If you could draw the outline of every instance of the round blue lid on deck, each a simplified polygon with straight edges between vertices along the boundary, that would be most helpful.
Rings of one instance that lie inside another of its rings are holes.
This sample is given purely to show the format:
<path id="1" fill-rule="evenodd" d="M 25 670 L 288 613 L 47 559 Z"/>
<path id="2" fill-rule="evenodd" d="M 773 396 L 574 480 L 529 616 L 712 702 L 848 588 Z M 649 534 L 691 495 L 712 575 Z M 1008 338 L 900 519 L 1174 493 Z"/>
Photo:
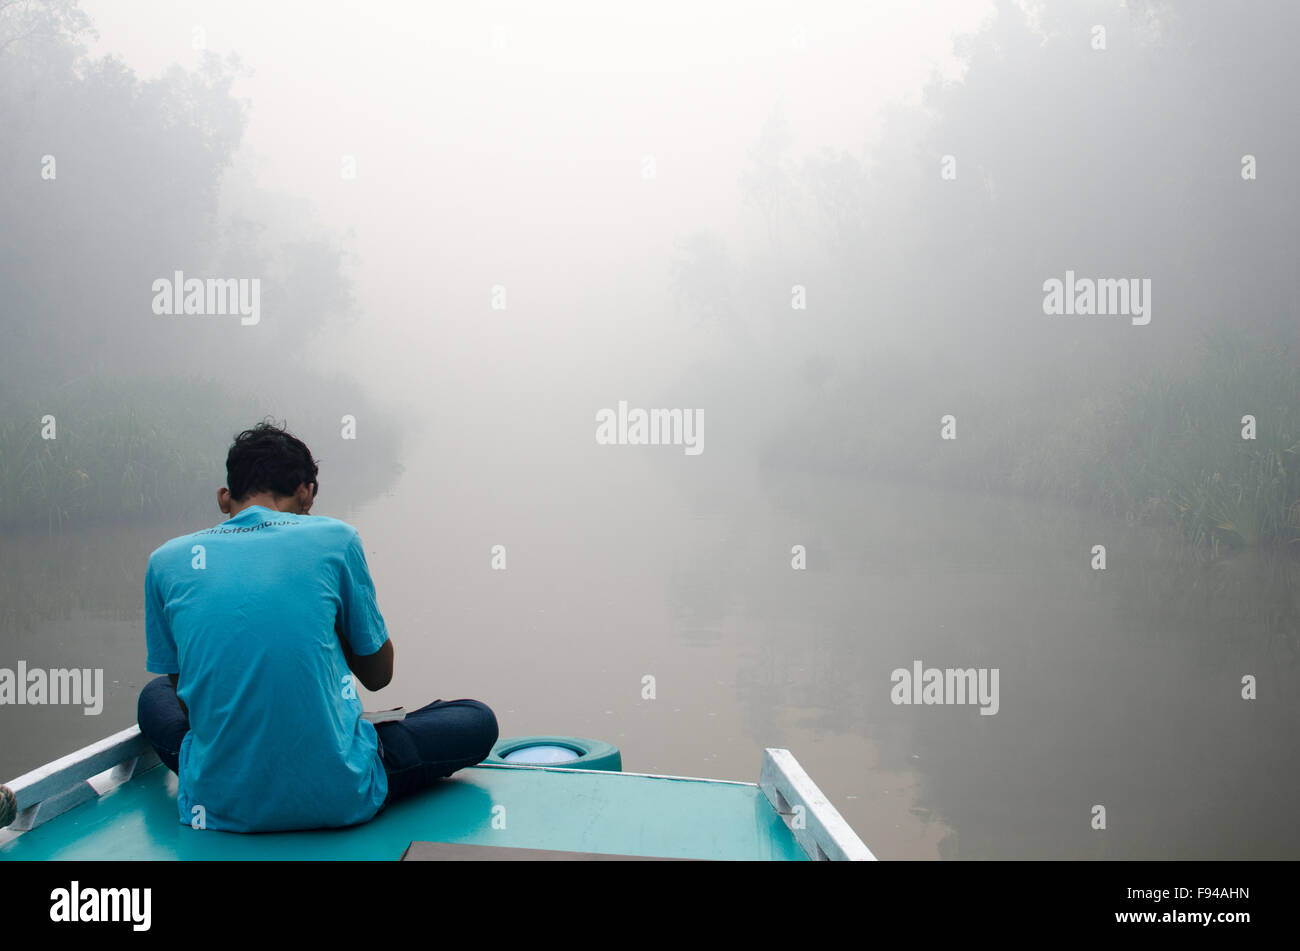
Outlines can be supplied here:
<path id="1" fill-rule="evenodd" d="M 579 753 L 571 748 L 554 745 L 538 745 L 523 747 L 512 751 L 502 758 L 507 762 L 521 764 L 545 764 L 565 762 L 570 762 L 579 758 Z"/>

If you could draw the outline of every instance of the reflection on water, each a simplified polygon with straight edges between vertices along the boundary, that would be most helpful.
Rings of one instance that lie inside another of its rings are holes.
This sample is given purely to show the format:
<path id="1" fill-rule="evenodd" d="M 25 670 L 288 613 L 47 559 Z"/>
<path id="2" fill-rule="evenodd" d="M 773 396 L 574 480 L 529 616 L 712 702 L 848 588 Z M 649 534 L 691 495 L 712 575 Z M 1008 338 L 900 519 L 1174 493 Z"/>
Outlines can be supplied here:
<path id="1" fill-rule="evenodd" d="M 943 852 L 956 857 L 1228 857 L 1296 855 L 1297 835 L 1285 815 L 1300 761 L 1288 734 L 1297 717 L 1289 688 L 1296 675 L 1297 569 L 1295 559 L 1255 552 L 1207 564 L 1144 530 L 1014 500 L 895 487 L 848 487 L 823 480 L 792 480 L 768 489 L 788 516 L 754 521 L 752 551 L 779 550 L 809 534 L 835 540 L 822 578 L 771 565 L 751 583 L 746 625 L 755 644 L 740 691 L 750 722 L 763 730 L 794 724 L 875 740 L 885 767 L 912 769 L 923 778 L 915 806 L 951 828 Z M 893 706 L 889 672 L 917 660 L 938 667 L 995 667 L 1001 670 L 1001 710 L 991 717 L 970 706 Z M 1253 673 L 1270 686 L 1256 701 L 1243 701 L 1241 677 Z M 874 817 L 851 807 L 842 811 L 869 842 Z M 1107 571 L 1091 570 L 1091 548 L 1107 545 Z M 1090 829 L 1091 808 L 1106 806 L 1107 830 Z"/>
<path id="2" fill-rule="evenodd" d="M 103 670 L 103 706 L 98 714 L 86 715 L 82 705 L 6 705 L 0 708 L 0 775 L 6 780 L 134 723 L 136 696 L 145 679 L 142 593 L 147 556 L 164 538 L 184 530 L 175 525 L 143 522 L 77 534 L 52 535 L 47 531 L 6 534 L 0 556 L 0 667 L 15 671 L 22 660 L 30 670 L 71 667 Z"/>
<path id="3" fill-rule="evenodd" d="M 604 738 L 622 747 L 626 769 L 755 781 L 763 746 L 789 747 L 870 847 L 882 858 L 1136 858 L 1295 857 L 1300 835 L 1287 817 L 1300 763 L 1293 741 L 1300 572 L 1295 559 L 1255 552 L 1214 560 L 1197 557 L 1144 529 L 1013 499 L 823 478 L 719 479 L 717 492 L 684 498 L 673 483 L 626 455 L 591 479 L 615 490 L 529 496 L 526 483 L 504 474 L 499 484 L 447 486 L 433 497 L 414 475 L 355 514 L 397 651 L 395 683 L 367 706 L 420 705 L 434 698 L 479 697 L 497 709 L 503 735 L 565 733 Z M 80 536 L 7 538 L 3 554 L 3 666 L 103 666 L 107 691 L 103 715 L 85 718 L 79 708 L 4 708 L 0 773 L 9 777 L 132 723 L 144 656 L 140 595 L 147 552 L 186 527 L 143 524 Z M 981 717 L 977 706 L 896 706 L 890 701 L 891 672 L 918 660 L 927 666 L 1000 669 L 1000 712 Z M 508 570 L 490 568 L 494 544 L 506 545 Z M 1240 698 L 1245 675 L 1258 677 L 1258 700 Z M 1107 570 L 1089 567 L 1096 543 L 1107 546 Z M 794 545 L 805 546 L 807 570 L 790 567 Z M 1097 803 L 1106 807 L 1106 830 L 1089 827 Z M 642 696 L 645 675 L 654 676 L 655 698 Z"/>

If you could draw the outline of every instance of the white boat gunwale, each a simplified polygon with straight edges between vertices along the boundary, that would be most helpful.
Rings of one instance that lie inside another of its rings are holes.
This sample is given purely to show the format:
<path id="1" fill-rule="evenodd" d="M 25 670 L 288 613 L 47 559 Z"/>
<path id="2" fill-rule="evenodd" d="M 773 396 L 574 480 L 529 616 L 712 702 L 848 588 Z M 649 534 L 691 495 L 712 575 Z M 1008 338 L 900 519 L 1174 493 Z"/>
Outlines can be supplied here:
<path id="1" fill-rule="evenodd" d="M 875 856 L 858 836 L 803 769 L 789 750 L 768 748 L 764 752 L 759 784 L 768 800 L 787 823 L 798 843 L 811 860 L 874 861 Z"/>
<path id="2" fill-rule="evenodd" d="M 138 725 L 134 725 L 33 770 L 4 785 L 14 796 L 16 816 L 6 829 L 0 829 L 0 844 L 14 835 L 35 828 L 85 802 L 105 794 L 141 772 L 160 764 L 157 753 L 140 732 Z"/>

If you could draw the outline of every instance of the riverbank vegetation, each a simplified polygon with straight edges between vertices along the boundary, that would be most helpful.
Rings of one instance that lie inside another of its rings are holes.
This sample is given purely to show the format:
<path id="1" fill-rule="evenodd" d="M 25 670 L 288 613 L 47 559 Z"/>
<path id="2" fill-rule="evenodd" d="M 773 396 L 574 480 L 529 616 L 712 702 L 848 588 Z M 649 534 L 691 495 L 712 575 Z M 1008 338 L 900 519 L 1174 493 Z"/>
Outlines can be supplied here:
<path id="1" fill-rule="evenodd" d="M 321 459 L 322 508 L 338 514 L 382 493 L 398 472 L 398 424 L 354 381 L 331 369 L 347 365 L 346 334 L 359 315 L 348 268 L 349 248 L 298 198 L 265 190 L 241 149 L 250 106 L 231 92 L 244 67 L 206 51 L 195 69 L 171 68 L 155 77 L 141 77 L 118 60 L 89 53 L 90 22 L 74 0 L 17 5 L 0 4 L 0 142 L 0 338 L 0 526 L 16 534 L 127 523 L 144 515 L 161 523 L 219 521 L 214 491 L 225 482 L 224 457 L 235 434 L 270 416 L 288 425 Z M 173 317 L 155 312 L 156 283 L 179 272 L 258 288 L 258 320 L 248 323 L 225 307 Z M 359 418 L 358 439 L 343 437 L 343 417 Z"/>
<path id="2" fill-rule="evenodd" d="M 766 466 L 852 473 L 875 479 L 894 479 L 1051 499 L 1133 521 L 1162 526 L 1192 545 L 1221 551 L 1255 546 L 1300 550 L 1300 377 L 1295 356 L 1287 347 L 1217 335 L 1177 363 L 1155 366 L 1133 379 L 1112 379 L 1099 374 L 1031 373 L 1018 380 L 980 381 L 980 367 L 948 368 L 942 385 L 931 392 L 906 381 L 922 369 L 899 358 L 861 368 L 844 387 L 828 387 L 762 448 Z M 941 416 L 953 414 L 955 439 L 941 439 Z M 1246 423 L 1245 416 L 1254 416 L 1253 439 Z"/>
<path id="3" fill-rule="evenodd" d="M 664 405 L 678 405 L 683 389 L 708 408 L 716 429 L 738 429 L 766 468 L 837 473 L 1039 497 L 1162 528 L 1195 549 L 1300 549 L 1300 342 L 1291 263 L 1300 252 L 1294 187 L 1247 173 L 1263 128 L 1277 154 L 1293 152 L 1296 128 L 1251 115 L 1260 75 L 1207 75 L 1202 58 L 1243 21 L 1223 8 L 1093 1 L 1025 13 L 1011 2 L 961 43 L 962 79 L 932 78 L 920 105 L 902 103 L 882 114 L 880 130 L 860 152 L 816 144 L 808 117 L 774 110 L 751 146 L 749 168 L 739 178 L 741 228 L 722 221 L 683 238 L 673 268 L 675 297 L 697 322 L 696 339 L 717 349 L 677 379 Z M 1147 287 L 1143 316 L 1052 315 L 1043 291 L 1070 271 Z M 1103 113 L 1115 129 L 1141 130 L 1142 155 L 1115 149 L 1104 137 L 1073 136 L 1069 116 Z M 1138 56 L 1108 60 L 1100 83 L 1096 59 L 1076 40 L 1102 21 Z M 1261 68 L 1294 69 L 1287 45 L 1262 23 L 1248 28 Z M 1205 105 L 1196 122 L 1181 119 L 1187 101 Z M 954 417 L 953 439 L 939 438 L 945 416 Z"/>
<path id="4" fill-rule="evenodd" d="M 339 517 L 388 488 L 400 470 L 395 461 L 401 436 L 377 411 L 365 416 L 364 439 L 344 439 L 341 410 L 368 405 L 355 382 L 316 378 L 310 387 L 311 399 L 266 387 L 240 388 L 206 378 L 145 378 L 126 380 L 89 379 L 50 389 L 37 399 L 9 391 L 4 394 L 5 416 L 0 422 L 0 528 L 6 532 L 78 530 L 146 518 L 154 522 L 195 527 L 220 521 L 215 490 L 225 483 L 225 455 L 235 435 L 267 416 L 286 424 L 310 446 L 321 464 L 322 509 Z"/>

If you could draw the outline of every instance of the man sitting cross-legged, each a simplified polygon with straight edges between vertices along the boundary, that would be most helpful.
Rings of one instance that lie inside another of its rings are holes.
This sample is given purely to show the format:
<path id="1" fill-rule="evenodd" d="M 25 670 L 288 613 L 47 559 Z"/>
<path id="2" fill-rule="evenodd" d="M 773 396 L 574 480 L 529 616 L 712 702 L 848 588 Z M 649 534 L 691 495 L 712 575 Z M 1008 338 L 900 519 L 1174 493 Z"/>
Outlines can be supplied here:
<path id="1" fill-rule="evenodd" d="M 163 675 L 145 685 L 138 702 L 138 725 L 167 767 L 177 773 L 180 822 L 235 833 L 350 826 L 368 821 L 387 805 L 487 757 L 499 734 L 493 710 L 477 700 L 435 701 L 397 721 L 373 724 L 363 719 L 356 682 L 374 692 L 391 682 L 394 654 L 357 531 L 341 520 L 308 515 L 318 491 L 318 467 L 306 445 L 282 429 L 265 422 L 237 436 L 227 458 L 227 486 L 218 491 L 218 505 L 230 518 L 217 526 L 168 541 L 150 555 L 145 583 L 147 670 Z"/>

